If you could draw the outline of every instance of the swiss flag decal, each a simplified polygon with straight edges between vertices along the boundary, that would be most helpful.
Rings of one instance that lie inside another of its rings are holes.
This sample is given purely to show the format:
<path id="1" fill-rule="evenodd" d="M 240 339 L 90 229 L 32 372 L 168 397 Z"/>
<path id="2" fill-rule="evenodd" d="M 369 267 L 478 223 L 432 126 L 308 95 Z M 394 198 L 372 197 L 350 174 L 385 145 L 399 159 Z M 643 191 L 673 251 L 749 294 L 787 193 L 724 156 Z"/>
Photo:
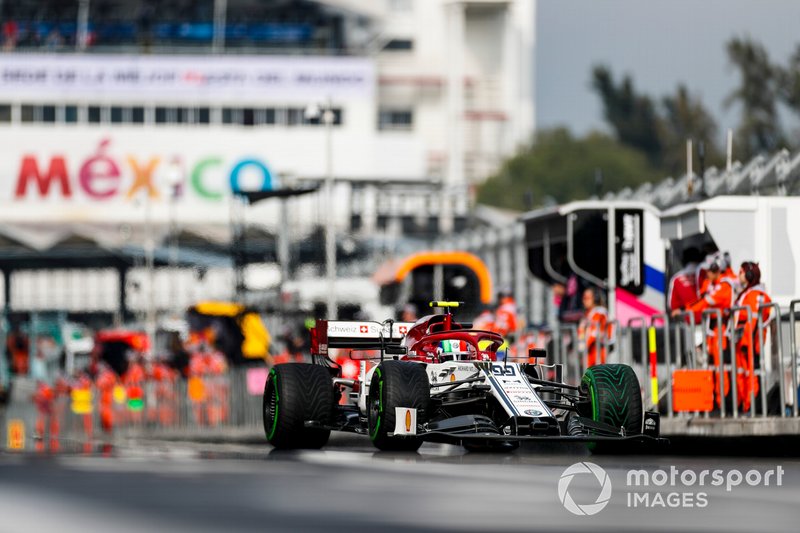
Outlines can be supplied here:
<path id="1" fill-rule="evenodd" d="M 399 326 L 398 329 L 399 333 L 402 334 L 406 334 L 408 329 L 407 326 Z"/>
<path id="2" fill-rule="evenodd" d="M 368 326 L 366 325 L 362 325 L 359 327 L 360 333 L 368 333 Z"/>

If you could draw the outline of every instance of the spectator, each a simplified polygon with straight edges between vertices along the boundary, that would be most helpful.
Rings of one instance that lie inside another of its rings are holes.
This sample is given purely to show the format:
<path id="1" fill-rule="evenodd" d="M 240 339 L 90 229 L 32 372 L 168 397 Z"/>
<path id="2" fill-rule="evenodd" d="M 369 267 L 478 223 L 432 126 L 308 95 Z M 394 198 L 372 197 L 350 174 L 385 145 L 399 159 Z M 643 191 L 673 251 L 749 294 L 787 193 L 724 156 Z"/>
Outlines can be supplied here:
<path id="1" fill-rule="evenodd" d="M 2 26 L 3 40 L 3 47 L 4 51 L 11 51 L 15 49 L 19 38 L 19 28 L 17 23 L 14 19 L 9 19 L 4 22 Z"/>

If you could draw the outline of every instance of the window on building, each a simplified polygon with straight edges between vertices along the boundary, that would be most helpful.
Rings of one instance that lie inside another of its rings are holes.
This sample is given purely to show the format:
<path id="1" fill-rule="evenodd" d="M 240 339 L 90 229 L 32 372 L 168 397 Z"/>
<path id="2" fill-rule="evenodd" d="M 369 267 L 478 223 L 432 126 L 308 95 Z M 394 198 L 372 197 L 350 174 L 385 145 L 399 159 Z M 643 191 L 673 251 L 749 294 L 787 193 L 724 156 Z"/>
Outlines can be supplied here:
<path id="1" fill-rule="evenodd" d="M 386 109 L 379 110 L 378 125 L 378 130 L 411 130 L 413 127 L 413 112 L 410 110 Z"/>
<path id="2" fill-rule="evenodd" d="M 164 124 L 168 122 L 168 109 L 165 107 L 155 107 L 155 120 L 156 124 Z"/>
<path id="3" fill-rule="evenodd" d="M 242 118 L 241 119 L 241 124 L 247 126 L 252 126 L 256 124 L 256 116 L 255 118 L 256 113 L 253 108 L 243 108 L 241 111 Z"/>
<path id="4" fill-rule="evenodd" d="M 222 120 L 223 124 L 241 124 L 241 110 L 237 108 L 223 108 L 222 113 Z"/>
<path id="5" fill-rule="evenodd" d="M 110 119 L 111 123 L 120 124 L 118 123 L 129 122 L 125 119 L 126 111 L 129 110 L 119 106 L 112 106 L 110 112 Z"/>
<path id="6" fill-rule="evenodd" d="M 304 120 L 305 120 L 304 115 L 305 110 L 301 108 L 289 108 L 287 111 L 287 125 L 292 126 L 303 124 Z"/>
<path id="7" fill-rule="evenodd" d="M 131 108 L 130 119 L 131 122 L 137 124 L 143 124 L 145 121 L 145 111 L 144 107 L 139 106 Z"/>
<path id="8" fill-rule="evenodd" d="M 263 109 L 264 113 L 264 124 L 271 125 L 276 124 L 276 109 L 272 108 Z"/>
<path id="9" fill-rule="evenodd" d="M 0 107 L 0 122 L 6 123 L 11 121 L 11 105 L 7 104 L 2 104 Z"/>
<path id="10" fill-rule="evenodd" d="M 202 124 L 210 124 L 210 109 L 207 107 L 200 107 L 195 110 L 195 122 Z"/>
<path id="11" fill-rule="evenodd" d="M 34 122 L 34 105 L 24 104 L 21 107 L 21 121 L 24 123 Z"/>
<path id="12" fill-rule="evenodd" d="M 89 123 L 100 123 L 102 119 L 101 106 L 88 106 L 87 111 L 87 119 Z"/>
<path id="13" fill-rule="evenodd" d="M 75 105 L 66 105 L 64 108 L 64 122 L 66 123 L 73 124 L 78 122 L 78 107 Z"/>
<path id="14" fill-rule="evenodd" d="M 50 123 L 54 123 L 56 120 L 56 107 L 53 105 L 44 105 L 40 107 L 40 111 L 41 115 L 40 120 L 41 122 Z"/>
<path id="15" fill-rule="evenodd" d="M 389 51 L 408 51 L 413 50 L 413 40 L 409 39 L 392 39 L 385 45 L 384 50 Z"/>

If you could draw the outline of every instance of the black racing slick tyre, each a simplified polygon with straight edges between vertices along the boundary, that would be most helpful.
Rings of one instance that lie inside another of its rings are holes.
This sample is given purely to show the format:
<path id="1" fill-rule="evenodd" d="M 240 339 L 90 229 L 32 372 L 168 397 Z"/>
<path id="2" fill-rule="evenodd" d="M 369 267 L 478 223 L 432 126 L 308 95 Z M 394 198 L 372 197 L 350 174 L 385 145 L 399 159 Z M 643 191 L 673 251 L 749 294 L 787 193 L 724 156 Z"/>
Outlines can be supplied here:
<path id="1" fill-rule="evenodd" d="M 595 421 L 605 423 L 617 428 L 624 428 L 626 435 L 642 434 L 643 416 L 642 398 L 638 378 L 630 366 L 622 364 L 606 364 L 589 367 L 582 378 L 581 387 L 587 394 L 591 411 L 585 414 Z"/>
<path id="2" fill-rule="evenodd" d="M 389 360 L 381 363 L 373 373 L 367 402 L 368 414 L 368 428 L 371 441 L 378 449 L 386 451 L 417 451 L 423 442 L 420 437 L 394 436 L 388 435 L 394 431 L 396 419 L 395 407 L 415 408 L 417 413 L 417 426 L 425 423 L 429 414 L 430 396 L 430 386 L 424 365 L 417 363 Z"/>
<path id="3" fill-rule="evenodd" d="M 330 425 L 334 403 L 334 394 L 331 376 L 326 368 L 318 365 L 299 363 L 287 363 L 274 366 L 268 375 L 263 398 L 263 421 L 266 438 L 270 444 L 279 449 L 319 449 L 327 443 L 330 435 L 330 429 L 323 428 Z M 306 422 L 312 422 L 317 427 L 306 427 Z"/>

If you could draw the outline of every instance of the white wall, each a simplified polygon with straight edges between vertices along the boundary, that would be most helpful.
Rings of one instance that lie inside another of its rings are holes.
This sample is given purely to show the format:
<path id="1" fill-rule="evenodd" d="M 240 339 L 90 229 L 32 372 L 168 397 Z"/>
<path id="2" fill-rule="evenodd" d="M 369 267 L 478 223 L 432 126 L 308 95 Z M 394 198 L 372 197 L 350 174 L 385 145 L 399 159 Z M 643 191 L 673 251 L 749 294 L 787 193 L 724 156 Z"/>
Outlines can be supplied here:
<path id="1" fill-rule="evenodd" d="M 463 77 L 468 84 L 464 93 L 463 109 L 474 112 L 469 120 L 455 119 L 449 115 L 447 80 L 452 61 L 449 55 L 448 33 L 451 22 L 446 14 L 454 3 L 448 0 L 414 0 L 410 11 L 388 11 L 385 26 L 385 38 L 413 39 L 414 47 L 411 51 L 383 51 L 378 57 L 378 106 L 413 109 L 414 115 L 414 129 L 405 135 L 421 137 L 429 159 L 445 157 L 453 148 L 451 136 L 454 128 L 463 130 L 466 165 L 462 179 L 481 181 L 496 169 L 504 157 L 513 154 L 519 145 L 529 141 L 534 133 L 534 124 L 535 0 L 512 0 L 508 2 L 478 1 L 464 1 L 464 26 L 463 43 L 454 45 L 463 55 Z"/>

